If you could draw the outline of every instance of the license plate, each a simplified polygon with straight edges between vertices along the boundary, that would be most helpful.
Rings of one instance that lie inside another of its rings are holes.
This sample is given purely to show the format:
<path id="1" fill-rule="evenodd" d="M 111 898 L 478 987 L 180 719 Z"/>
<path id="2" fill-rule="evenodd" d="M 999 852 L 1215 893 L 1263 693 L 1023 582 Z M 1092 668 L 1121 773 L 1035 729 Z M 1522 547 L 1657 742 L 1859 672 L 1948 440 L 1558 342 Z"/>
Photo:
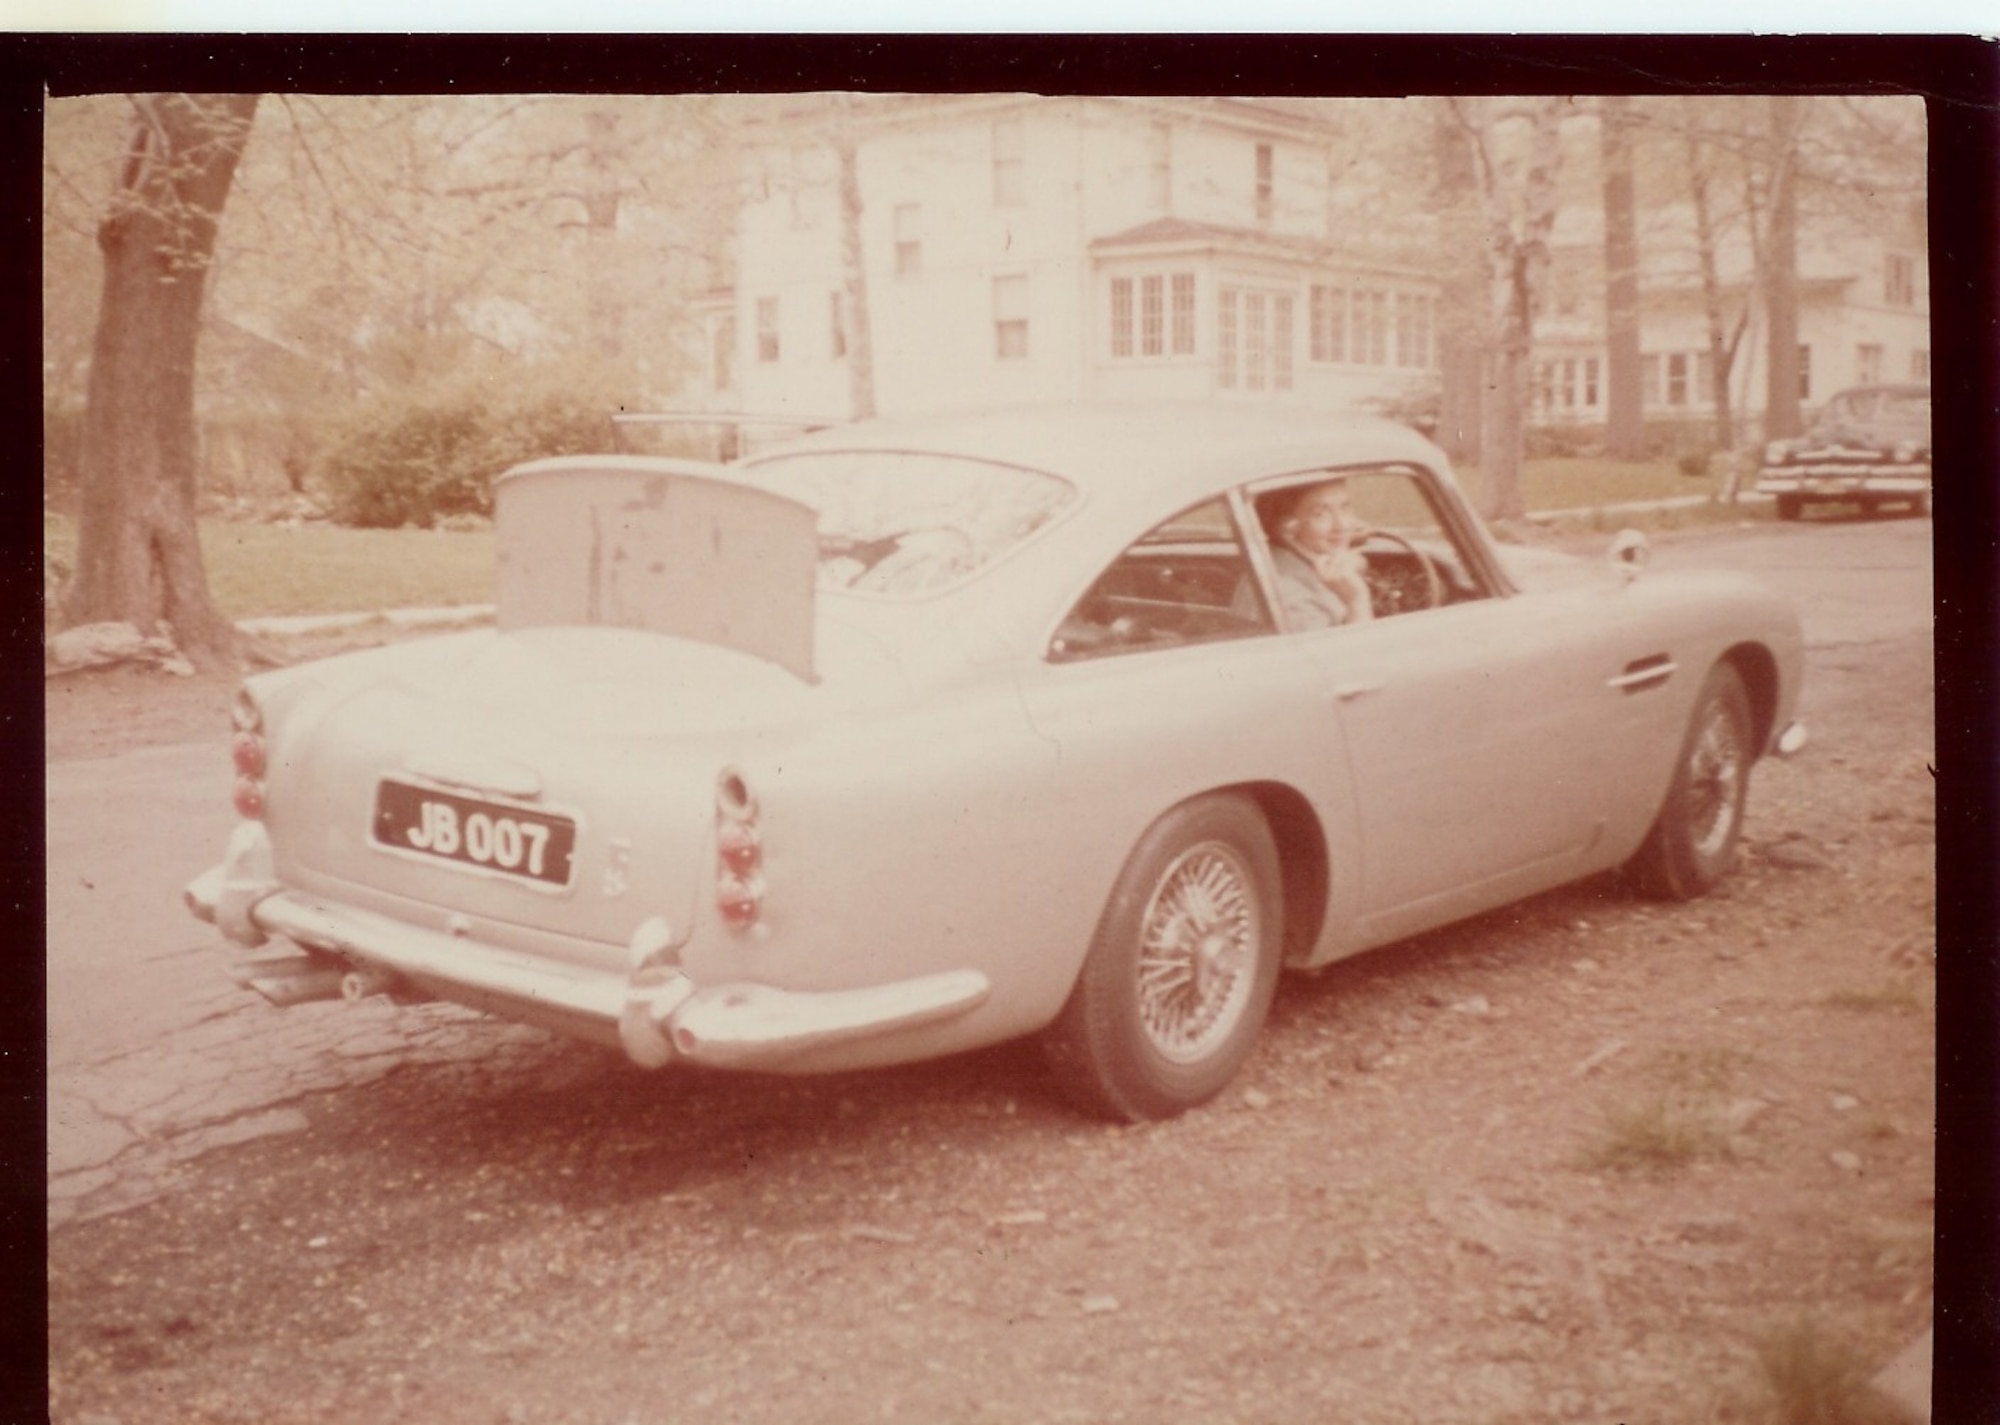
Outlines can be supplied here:
<path id="1" fill-rule="evenodd" d="M 377 845 L 553 886 L 569 885 L 577 832 L 572 819 L 386 779 L 378 785 L 372 832 Z"/>

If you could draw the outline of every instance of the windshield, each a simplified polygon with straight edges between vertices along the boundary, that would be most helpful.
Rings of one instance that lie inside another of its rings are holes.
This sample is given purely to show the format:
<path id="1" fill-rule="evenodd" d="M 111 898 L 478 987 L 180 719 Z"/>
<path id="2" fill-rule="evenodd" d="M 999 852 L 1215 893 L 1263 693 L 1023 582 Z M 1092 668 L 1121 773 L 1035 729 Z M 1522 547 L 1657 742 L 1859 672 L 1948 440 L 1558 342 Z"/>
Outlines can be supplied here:
<path id="1" fill-rule="evenodd" d="M 754 478 L 760 486 L 811 507 L 819 513 L 817 582 L 820 588 L 905 596 L 930 592 L 967 578 L 1046 524 L 1076 497 L 1069 482 L 1035 471 L 955 456 L 902 452 L 852 452 L 778 457 L 755 465 Z"/>

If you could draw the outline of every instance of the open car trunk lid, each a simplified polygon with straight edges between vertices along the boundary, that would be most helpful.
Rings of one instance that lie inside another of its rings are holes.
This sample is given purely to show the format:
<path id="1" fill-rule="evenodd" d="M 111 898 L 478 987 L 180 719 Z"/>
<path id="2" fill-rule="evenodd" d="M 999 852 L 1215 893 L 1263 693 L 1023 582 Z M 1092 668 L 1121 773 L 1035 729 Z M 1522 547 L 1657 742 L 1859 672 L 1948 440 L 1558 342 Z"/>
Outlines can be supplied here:
<path id="1" fill-rule="evenodd" d="M 504 474 L 496 485 L 497 623 L 502 630 L 568 625 L 605 626 L 651 631 L 728 648 L 775 663 L 810 683 L 814 669 L 814 592 L 818 558 L 817 513 L 803 503 L 729 478 L 720 468 L 692 461 L 594 455 L 532 462 Z"/>

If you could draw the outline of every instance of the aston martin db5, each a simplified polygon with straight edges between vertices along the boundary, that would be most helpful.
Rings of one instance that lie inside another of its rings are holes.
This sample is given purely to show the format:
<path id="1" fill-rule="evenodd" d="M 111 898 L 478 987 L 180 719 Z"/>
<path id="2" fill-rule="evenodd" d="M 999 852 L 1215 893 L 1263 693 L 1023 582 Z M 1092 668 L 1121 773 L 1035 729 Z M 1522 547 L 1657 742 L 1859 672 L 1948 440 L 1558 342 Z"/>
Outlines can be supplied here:
<path id="1" fill-rule="evenodd" d="M 613 1045 L 645 1067 L 682 1061 L 790 1074 L 885 1066 L 1036 1035 L 1064 1088 L 1089 1110 L 1125 1120 L 1169 1116 L 1216 1096 L 1249 1056 L 1284 967 L 1310 968 L 1621 866 L 1640 893 L 1698 897 L 1730 870 L 1754 762 L 1800 745 L 1801 626 L 1790 607 L 1736 573 L 1646 571 L 1644 538 L 1628 532 L 1601 561 L 1493 541 L 1467 504 L 1441 451 L 1408 429 L 1372 418 L 1192 405 L 1080 407 L 857 422 L 727 466 L 624 454 L 539 460 L 497 482 L 494 624 L 262 673 L 247 680 L 234 707 L 235 827 L 220 863 L 187 887 L 188 908 L 252 954 L 234 974 L 279 1005 L 335 997 L 442 998 Z"/>

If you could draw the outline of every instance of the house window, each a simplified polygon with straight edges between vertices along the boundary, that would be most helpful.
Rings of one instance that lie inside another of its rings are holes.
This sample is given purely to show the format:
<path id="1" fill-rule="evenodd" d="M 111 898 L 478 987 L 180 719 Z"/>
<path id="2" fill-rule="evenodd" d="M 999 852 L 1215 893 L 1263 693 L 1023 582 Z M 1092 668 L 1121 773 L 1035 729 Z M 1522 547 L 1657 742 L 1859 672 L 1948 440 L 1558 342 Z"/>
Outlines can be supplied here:
<path id="1" fill-rule="evenodd" d="M 1236 290 L 1224 288 L 1218 295 L 1218 385 L 1225 389 L 1233 389 L 1237 383 L 1238 341 L 1238 294 Z"/>
<path id="2" fill-rule="evenodd" d="M 1272 383 L 1275 390 L 1290 390 L 1293 386 L 1293 298 L 1288 295 L 1275 295 L 1271 298 L 1272 310 L 1271 359 Z"/>
<path id="3" fill-rule="evenodd" d="M 1258 143 L 1255 152 L 1255 204 L 1256 220 L 1259 225 L 1270 225 L 1274 214 L 1274 158 L 1272 145 L 1268 143 Z"/>
<path id="4" fill-rule="evenodd" d="M 844 294 L 837 290 L 830 293 L 829 313 L 830 323 L 830 354 L 834 360 L 842 359 L 847 353 L 847 336 L 844 305 Z"/>
<path id="5" fill-rule="evenodd" d="M 762 363 L 776 363 L 780 358 L 779 317 L 779 300 L 775 297 L 757 298 L 756 311 L 756 340 L 757 360 Z"/>
<path id="6" fill-rule="evenodd" d="M 1891 254 L 1886 257 L 1885 270 L 1885 300 L 1890 305 L 1910 307 L 1916 304 L 1914 259 L 1904 255 Z"/>
<path id="7" fill-rule="evenodd" d="M 1545 412 L 1552 410 L 1555 403 L 1555 366 L 1553 362 L 1542 362 L 1535 366 L 1533 376 L 1534 389 L 1531 397 L 1537 406 Z"/>
<path id="8" fill-rule="evenodd" d="M 1352 350 L 1350 359 L 1359 364 L 1384 365 L 1388 364 L 1389 327 L 1388 294 L 1382 291 L 1358 292 L 1354 293 Z"/>
<path id="9" fill-rule="evenodd" d="M 1432 299 L 1427 296 L 1410 293 L 1397 293 L 1394 298 L 1397 345 L 1396 364 L 1406 368 L 1426 369 L 1431 366 L 1432 316 Z"/>
<path id="10" fill-rule="evenodd" d="M 1347 323 L 1348 291 L 1344 288 L 1315 283 L 1311 288 L 1309 318 L 1310 328 L 1309 349 L 1311 361 L 1319 362 L 1344 362 L 1347 358 Z"/>
<path id="11" fill-rule="evenodd" d="M 1195 353 L 1195 273 L 1187 272 L 1110 279 L 1110 355 L 1115 359 L 1135 357 L 1190 356 Z"/>
<path id="12" fill-rule="evenodd" d="M 1880 344 L 1860 344 L 1857 349 L 1857 380 L 1863 384 L 1876 384 L 1882 380 L 1884 349 Z"/>
<path id="13" fill-rule="evenodd" d="M 1596 408 L 1599 404 L 1600 359 L 1595 357 L 1585 358 L 1583 365 L 1584 391 L 1582 404 L 1587 408 Z"/>
<path id="14" fill-rule="evenodd" d="M 1193 273 L 1177 273 L 1172 275 L 1172 350 L 1174 355 L 1192 355 L 1195 351 L 1195 278 Z"/>
<path id="15" fill-rule="evenodd" d="M 918 204 L 902 204 L 894 208 L 895 269 L 898 276 L 906 277 L 918 274 L 922 269 L 921 228 L 921 210 Z"/>
<path id="16" fill-rule="evenodd" d="M 1930 379 L 1930 355 L 1927 349 L 1912 349 L 1909 366 L 1911 380 L 1926 381 Z"/>
<path id="17" fill-rule="evenodd" d="M 1223 388 L 1259 391 L 1292 389 L 1294 376 L 1293 350 L 1294 302 L 1290 295 L 1227 287 L 1218 294 L 1218 385 Z"/>
<path id="18" fill-rule="evenodd" d="M 1153 123 L 1151 130 L 1149 152 L 1150 199 L 1152 207 L 1162 213 L 1170 212 L 1172 204 L 1172 159 L 1171 126 L 1165 123 Z"/>
<path id="19" fill-rule="evenodd" d="M 1801 344 L 1798 349 L 1799 400 L 1806 401 L 1811 400 L 1811 349 L 1809 345 Z"/>
<path id="20" fill-rule="evenodd" d="M 1013 207 L 1022 205 L 1025 200 L 1023 141 L 1022 125 L 1019 119 L 996 121 L 992 127 L 993 193 L 995 207 Z"/>
<path id="21" fill-rule="evenodd" d="M 1262 391 L 1267 385 L 1268 341 L 1266 322 L 1266 296 L 1262 293 L 1246 292 L 1242 294 L 1243 326 L 1244 385 L 1247 390 Z"/>
<path id="22" fill-rule="evenodd" d="M 1164 353 L 1164 291 L 1165 279 L 1157 274 L 1141 278 L 1140 290 L 1141 300 L 1140 321 L 1141 353 L 1146 356 L 1158 356 Z"/>
<path id="23" fill-rule="evenodd" d="M 1111 309 L 1110 322 L 1111 354 L 1113 358 L 1130 357 L 1133 353 L 1133 281 L 1129 278 L 1113 278 L 1110 284 Z"/>
<path id="24" fill-rule="evenodd" d="M 1688 381 L 1689 363 L 1686 353 L 1672 353 L 1666 357 L 1666 403 L 1671 406 L 1687 405 L 1688 400 Z"/>
<path id="25" fill-rule="evenodd" d="M 1004 360 L 1025 359 L 1028 355 L 1028 279 L 1026 275 L 1013 275 L 993 278 L 993 307 L 997 358 Z"/>

